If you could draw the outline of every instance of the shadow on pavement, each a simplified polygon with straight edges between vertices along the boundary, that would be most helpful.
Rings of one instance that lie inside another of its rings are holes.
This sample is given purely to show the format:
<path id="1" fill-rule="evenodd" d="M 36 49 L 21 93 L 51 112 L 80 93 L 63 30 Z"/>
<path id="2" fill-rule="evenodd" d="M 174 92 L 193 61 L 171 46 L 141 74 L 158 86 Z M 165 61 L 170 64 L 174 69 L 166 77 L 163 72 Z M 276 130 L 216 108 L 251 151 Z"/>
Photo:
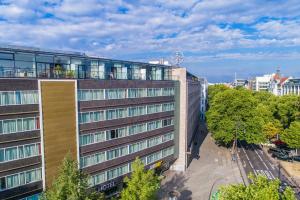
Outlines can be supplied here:
<path id="1" fill-rule="evenodd" d="M 172 191 L 178 191 L 180 194 L 178 200 L 191 200 L 192 198 L 192 193 L 191 191 L 186 189 L 185 186 L 186 181 L 187 183 L 188 178 L 185 177 L 183 173 L 175 173 L 173 177 L 162 185 L 160 191 L 160 195 L 159 193 L 160 198 L 158 199 L 168 199 L 168 193 Z"/>
<path id="2" fill-rule="evenodd" d="M 186 167 L 189 167 L 190 163 L 195 159 L 197 159 L 197 161 L 200 157 L 200 148 L 208 133 L 208 131 L 205 123 L 201 123 L 199 126 L 198 130 L 194 137 L 191 148 L 191 154 L 188 160 L 188 166 Z"/>

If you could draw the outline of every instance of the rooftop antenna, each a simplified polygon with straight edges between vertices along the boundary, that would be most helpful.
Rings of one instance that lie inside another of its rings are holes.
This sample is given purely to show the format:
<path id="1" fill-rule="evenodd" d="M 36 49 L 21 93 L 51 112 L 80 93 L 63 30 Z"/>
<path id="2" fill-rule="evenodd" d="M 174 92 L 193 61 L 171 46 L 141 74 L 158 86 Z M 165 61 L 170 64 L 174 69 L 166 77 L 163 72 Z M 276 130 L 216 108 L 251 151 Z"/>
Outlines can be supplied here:
<path id="1" fill-rule="evenodd" d="M 175 54 L 175 65 L 178 66 L 182 63 L 183 59 L 183 57 L 184 57 L 182 52 L 180 51 L 176 51 Z"/>

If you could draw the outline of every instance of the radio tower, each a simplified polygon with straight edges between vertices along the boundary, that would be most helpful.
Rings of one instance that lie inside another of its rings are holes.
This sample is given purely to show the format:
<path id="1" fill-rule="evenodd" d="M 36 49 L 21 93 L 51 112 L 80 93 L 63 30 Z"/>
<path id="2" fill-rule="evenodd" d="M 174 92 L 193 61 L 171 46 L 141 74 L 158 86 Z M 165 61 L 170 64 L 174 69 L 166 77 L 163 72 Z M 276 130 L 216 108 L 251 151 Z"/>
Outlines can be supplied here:
<path id="1" fill-rule="evenodd" d="M 175 65 L 178 66 L 182 63 L 183 59 L 183 53 L 179 51 L 176 51 L 175 54 Z"/>

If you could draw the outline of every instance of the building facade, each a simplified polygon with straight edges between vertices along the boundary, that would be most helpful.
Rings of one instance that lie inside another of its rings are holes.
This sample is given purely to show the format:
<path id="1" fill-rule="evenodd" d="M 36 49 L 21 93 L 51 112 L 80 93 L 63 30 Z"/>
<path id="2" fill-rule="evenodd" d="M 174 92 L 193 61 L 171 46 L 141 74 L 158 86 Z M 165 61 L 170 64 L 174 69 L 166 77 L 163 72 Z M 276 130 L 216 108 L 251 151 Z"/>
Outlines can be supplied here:
<path id="1" fill-rule="evenodd" d="M 282 84 L 281 89 L 281 93 L 279 94 L 284 95 L 300 95 L 300 78 L 290 78 L 288 79 Z"/>
<path id="2" fill-rule="evenodd" d="M 200 115 L 200 83 L 197 78 L 190 74 L 188 79 L 192 81 L 192 87 L 183 86 L 176 76 L 176 70 L 186 70 L 182 68 L 176 69 L 170 66 L 98 58 L 79 53 L 71 52 L 47 51 L 34 48 L 0 47 L 0 193 L 1 199 L 35 199 L 43 190 L 51 185 L 63 158 L 68 154 L 74 159 L 78 161 L 80 169 L 90 175 L 89 184 L 97 190 L 111 195 L 121 187 L 123 177 L 131 172 L 131 164 L 136 157 L 140 158 L 148 168 L 163 167 L 167 168 L 175 162 L 180 156 L 181 140 L 186 142 L 192 138 L 189 134 L 182 138 L 181 128 L 194 132 Z M 190 91 L 190 100 L 185 101 L 195 106 L 185 107 L 186 117 L 193 122 L 192 126 L 187 125 L 187 120 L 183 120 L 179 115 L 184 110 L 181 106 L 185 94 L 184 87 Z M 176 125 L 179 117 L 185 124 Z"/>
<path id="3" fill-rule="evenodd" d="M 176 133 L 178 133 L 175 138 L 175 142 L 176 146 L 175 150 L 175 154 L 178 155 L 176 161 L 171 167 L 172 170 L 181 171 L 185 171 L 188 166 L 191 159 L 191 154 L 193 146 L 194 148 L 193 142 L 195 141 L 196 135 L 200 133 L 198 131 L 201 120 L 200 106 L 201 98 L 201 83 L 200 79 L 194 76 L 187 72 L 185 68 L 176 68 L 171 72 L 178 81 L 179 87 L 176 93 L 176 104 L 175 125 Z"/>
<path id="4" fill-rule="evenodd" d="M 200 117 L 202 121 L 205 121 L 206 117 L 205 115 L 206 113 L 208 102 L 208 97 L 207 99 L 208 93 L 208 81 L 204 78 L 200 78 L 201 91 L 200 106 Z"/>

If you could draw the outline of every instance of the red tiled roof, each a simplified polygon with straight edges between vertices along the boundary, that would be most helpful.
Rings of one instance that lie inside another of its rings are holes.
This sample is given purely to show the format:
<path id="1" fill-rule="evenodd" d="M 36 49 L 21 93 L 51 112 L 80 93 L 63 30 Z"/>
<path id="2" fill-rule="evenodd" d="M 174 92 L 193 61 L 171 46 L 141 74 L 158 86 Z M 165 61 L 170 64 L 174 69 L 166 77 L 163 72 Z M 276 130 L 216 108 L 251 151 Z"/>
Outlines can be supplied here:
<path id="1" fill-rule="evenodd" d="M 287 77 L 282 77 L 280 80 L 280 84 L 282 84 L 289 78 Z"/>
<path id="2" fill-rule="evenodd" d="M 276 80 L 280 80 L 280 78 L 279 74 L 276 74 L 272 77 Z"/>

